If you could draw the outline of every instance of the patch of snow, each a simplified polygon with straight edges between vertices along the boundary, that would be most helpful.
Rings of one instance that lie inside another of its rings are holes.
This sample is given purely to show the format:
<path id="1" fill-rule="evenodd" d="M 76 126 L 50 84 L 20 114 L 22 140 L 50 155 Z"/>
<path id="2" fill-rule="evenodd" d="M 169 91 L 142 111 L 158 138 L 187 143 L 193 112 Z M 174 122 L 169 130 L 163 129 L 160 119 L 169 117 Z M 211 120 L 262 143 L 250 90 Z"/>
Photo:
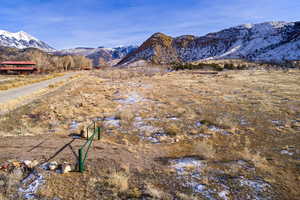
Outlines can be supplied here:
<path id="1" fill-rule="evenodd" d="M 248 125 L 250 123 L 246 120 L 241 118 L 239 121 L 240 121 L 240 125 Z"/>
<path id="2" fill-rule="evenodd" d="M 156 133 L 149 136 L 145 136 L 145 135 L 141 133 L 139 136 L 141 137 L 141 139 L 148 141 L 150 141 L 152 143 L 157 144 L 161 143 L 161 141 L 163 137 L 167 137 L 167 135 L 165 133 L 157 132 Z M 150 131 L 153 131 L 153 127 L 150 127 Z"/>
<path id="3" fill-rule="evenodd" d="M 192 135 L 193 138 L 208 138 L 213 136 L 209 134 L 199 133 L 195 135 Z"/>
<path id="4" fill-rule="evenodd" d="M 195 126 L 199 128 L 200 127 L 204 125 L 199 121 L 195 123 Z"/>
<path id="5" fill-rule="evenodd" d="M 229 199 L 228 194 L 229 196 L 230 192 L 226 190 L 224 190 L 220 192 L 219 191 L 218 195 L 221 199 L 228 200 Z"/>
<path id="6" fill-rule="evenodd" d="M 195 191 L 200 193 L 204 193 L 206 190 L 206 186 L 202 184 L 199 184 L 195 183 L 191 185 L 195 185 L 194 188 Z"/>
<path id="7" fill-rule="evenodd" d="M 148 121 L 152 118 L 146 119 L 144 119 L 140 117 L 137 117 L 134 119 L 133 126 L 143 132 L 152 133 L 159 132 L 161 129 L 147 124 L 147 120 Z"/>
<path id="8" fill-rule="evenodd" d="M 178 174 L 180 175 L 184 175 L 187 171 L 188 169 L 192 169 L 200 173 L 201 169 L 205 167 L 206 165 L 205 161 L 201 160 L 191 157 L 183 157 L 185 158 L 174 159 L 170 161 L 171 163 L 171 167 L 175 168 Z"/>
<path id="9" fill-rule="evenodd" d="M 279 152 L 283 155 L 287 155 L 292 156 L 294 153 L 287 150 L 282 150 Z"/>
<path id="10" fill-rule="evenodd" d="M 44 170 L 49 170 L 49 163 L 44 163 L 39 166 L 39 167 Z"/>
<path id="11" fill-rule="evenodd" d="M 251 29 L 253 26 L 253 24 L 244 24 L 240 26 L 246 28 L 248 29 Z"/>
<path id="12" fill-rule="evenodd" d="M 193 191 L 197 193 L 201 193 L 200 194 L 208 199 L 213 200 L 215 199 L 211 194 L 214 192 L 210 190 L 206 185 L 197 183 L 198 182 L 189 182 L 188 181 L 187 186 L 192 187 Z"/>
<path id="13" fill-rule="evenodd" d="M 150 142 L 154 144 L 159 144 L 160 142 L 160 140 L 158 138 L 150 136 L 140 136 L 141 138 L 142 139 Z"/>
<path id="14" fill-rule="evenodd" d="M 115 118 L 117 117 L 111 116 L 113 117 L 105 117 L 104 120 L 103 125 L 106 127 L 120 127 L 120 119 Z"/>
<path id="15" fill-rule="evenodd" d="M 74 139 L 81 139 L 83 137 L 76 135 L 72 135 L 71 137 Z"/>
<path id="16" fill-rule="evenodd" d="M 160 119 L 152 117 L 150 118 L 145 119 L 145 120 L 152 121 L 158 121 Z"/>
<path id="17" fill-rule="evenodd" d="M 269 184 L 261 180 L 253 180 L 247 179 L 243 177 L 240 177 L 239 181 L 241 185 L 242 186 L 246 186 L 250 187 L 253 191 L 253 192 L 258 193 L 262 192 L 271 187 Z"/>
<path id="18" fill-rule="evenodd" d="M 280 120 L 274 120 L 270 121 L 273 122 L 271 123 L 278 127 L 280 128 L 284 128 L 284 123 L 285 125 L 284 121 Z"/>
<path id="19" fill-rule="evenodd" d="M 44 177 L 40 174 L 35 171 L 34 171 L 26 178 L 22 181 L 22 187 L 20 188 L 19 189 L 20 192 L 23 193 L 23 197 L 26 199 L 34 199 L 35 197 L 35 195 L 40 186 L 45 183 Z"/>
<path id="20" fill-rule="evenodd" d="M 76 130 L 78 128 L 79 124 L 77 121 L 72 121 L 70 125 L 70 130 Z"/>
<path id="21" fill-rule="evenodd" d="M 148 118 L 144 119 L 140 117 L 135 117 L 133 124 L 134 127 L 140 131 L 139 135 L 142 140 L 151 141 L 149 142 L 157 144 L 160 143 L 161 138 L 166 137 L 168 136 L 164 133 L 163 133 L 162 129 L 148 124 L 147 122 L 150 121 L 159 120 L 155 118 Z"/>
<path id="22" fill-rule="evenodd" d="M 231 48 L 224 53 L 219 56 L 215 57 L 216 58 L 220 58 L 228 56 L 228 55 L 236 53 L 236 52 L 242 48 L 242 42 L 243 41 L 239 40 L 234 44 L 233 44 Z"/>
<path id="23" fill-rule="evenodd" d="M 211 131 L 220 133 L 224 135 L 232 135 L 227 131 L 214 125 L 211 125 L 207 128 Z"/>
<path id="24" fill-rule="evenodd" d="M 117 102 L 123 104 L 133 104 L 137 103 L 144 100 L 143 99 L 143 98 L 138 94 L 134 92 L 135 93 L 131 93 L 126 96 L 128 97 L 124 99 L 120 99 L 114 100 Z"/>
<path id="25" fill-rule="evenodd" d="M 160 129 L 159 128 L 148 125 L 142 125 L 138 127 L 139 130 L 145 132 L 151 133 L 158 132 Z"/>
<path id="26" fill-rule="evenodd" d="M 143 60 L 139 60 L 134 62 L 133 62 L 127 65 L 129 67 L 136 67 L 145 66 L 149 63 L 147 61 Z"/>
<path id="27" fill-rule="evenodd" d="M 169 160 L 170 166 L 176 170 L 177 177 L 182 179 L 182 185 L 185 187 L 191 187 L 194 192 L 208 199 L 220 199 L 227 200 L 233 198 L 233 199 L 238 198 L 234 194 L 241 193 L 247 193 L 247 199 L 268 199 L 266 200 L 273 199 L 271 191 L 272 188 L 270 184 L 261 179 L 253 178 L 255 179 L 249 179 L 242 176 L 237 177 L 227 176 L 223 170 L 219 170 L 215 171 L 217 173 L 211 173 L 205 174 L 203 169 L 211 163 L 192 157 L 183 157 L 185 158 L 173 159 Z M 223 162 L 214 163 L 214 164 L 223 165 L 223 167 L 236 169 L 236 165 L 240 165 L 243 169 L 247 170 L 251 168 L 250 164 L 246 161 L 242 160 L 238 160 L 236 161 L 225 162 L 225 166 Z M 202 184 L 207 182 L 209 179 L 209 185 Z M 234 187 L 231 187 L 232 183 L 236 183 Z"/>
<path id="28" fill-rule="evenodd" d="M 179 118 L 175 117 L 167 117 L 168 120 L 179 120 Z"/>

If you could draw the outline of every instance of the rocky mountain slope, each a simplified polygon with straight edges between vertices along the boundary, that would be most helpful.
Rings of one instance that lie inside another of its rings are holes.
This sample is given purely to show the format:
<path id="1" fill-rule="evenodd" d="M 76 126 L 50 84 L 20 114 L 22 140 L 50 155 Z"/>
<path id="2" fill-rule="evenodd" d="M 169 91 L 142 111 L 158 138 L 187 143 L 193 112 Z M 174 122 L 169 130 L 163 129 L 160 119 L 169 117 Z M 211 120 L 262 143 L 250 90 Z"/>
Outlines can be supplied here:
<path id="1" fill-rule="evenodd" d="M 254 24 L 246 24 L 230 28 L 213 33 L 210 33 L 204 36 L 199 37 L 191 35 L 186 35 L 174 38 L 161 33 L 156 33 L 147 40 L 135 51 L 129 54 L 117 64 L 121 65 L 127 65 L 137 61 L 144 60 L 158 64 L 169 64 L 175 62 L 190 62 L 202 60 L 223 59 L 244 59 L 252 61 L 257 61 L 280 62 L 286 60 L 300 60 L 300 22 L 264 22 L 266 23 Z"/>
<path id="2" fill-rule="evenodd" d="M 116 63 L 113 61 L 118 60 L 123 58 L 127 55 L 138 48 L 135 46 L 123 46 L 125 47 L 105 48 L 104 47 L 92 48 L 80 47 L 72 49 L 67 49 L 59 51 L 54 52 L 54 54 L 59 55 L 80 55 L 85 56 L 88 58 L 92 59 L 93 61 L 94 66 L 102 65 L 106 64 L 110 65 L 112 63 Z"/>
<path id="3" fill-rule="evenodd" d="M 21 49 L 28 48 L 36 48 L 49 52 L 56 50 L 44 42 L 34 37 L 23 31 L 18 32 L 14 33 L 9 32 L 4 30 L 0 30 L 0 46 L 13 47 Z"/>

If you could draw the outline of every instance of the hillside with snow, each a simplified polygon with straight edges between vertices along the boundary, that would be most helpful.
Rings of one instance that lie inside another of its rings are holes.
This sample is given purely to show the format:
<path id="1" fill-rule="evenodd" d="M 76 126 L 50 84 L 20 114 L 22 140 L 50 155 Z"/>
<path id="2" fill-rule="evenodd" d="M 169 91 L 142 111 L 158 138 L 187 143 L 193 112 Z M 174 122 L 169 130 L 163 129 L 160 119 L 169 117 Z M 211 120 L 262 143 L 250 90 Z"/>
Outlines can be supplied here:
<path id="1" fill-rule="evenodd" d="M 36 48 L 40 49 L 44 51 L 51 52 L 56 50 L 44 42 L 38 39 L 23 31 L 18 32 L 14 33 L 9 32 L 4 30 L 0 30 L 0 46 L 11 47 L 20 48 L 18 49 L 31 48 Z"/>
<path id="2" fill-rule="evenodd" d="M 224 59 L 244 59 L 252 61 L 281 62 L 287 60 L 300 60 L 300 22 L 264 22 L 266 23 L 254 24 L 246 24 L 222 30 L 218 32 L 212 33 L 199 37 L 190 35 L 186 35 L 174 38 L 161 33 L 157 33 L 153 35 L 147 40 L 134 52 L 130 54 L 120 61 L 118 65 L 126 65 L 140 60 L 144 60 L 159 64 L 169 64 L 175 62 L 189 62 L 205 60 Z"/>
<path id="3" fill-rule="evenodd" d="M 112 65 L 116 63 L 116 61 L 118 61 L 123 58 L 128 54 L 132 52 L 138 48 L 135 46 L 120 46 L 122 47 L 108 48 L 101 47 L 95 48 L 91 48 L 81 47 L 70 49 L 66 49 L 54 52 L 54 54 L 59 55 L 80 55 L 85 56 L 88 58 L 92 59 L 93 61 L 94 66 L 103 65 Z"/>

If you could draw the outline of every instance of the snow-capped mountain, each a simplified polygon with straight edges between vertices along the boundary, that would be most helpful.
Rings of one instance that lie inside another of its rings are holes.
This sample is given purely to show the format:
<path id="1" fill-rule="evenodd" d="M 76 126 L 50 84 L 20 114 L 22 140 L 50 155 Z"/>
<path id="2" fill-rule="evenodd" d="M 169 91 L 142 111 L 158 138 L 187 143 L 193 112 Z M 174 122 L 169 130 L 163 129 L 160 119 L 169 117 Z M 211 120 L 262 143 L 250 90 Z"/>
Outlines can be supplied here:
<path id="1" fill-rule="evenodd" d="M 56 50 L 44 42 L 34 37 L 23 31 L 18 32 L 14 33 L 9 32 L 4 30 L 0 30 L 0 46 L 13 47 L 21 49 L 26 48 L 31 48 L 29 47 L 35 48 L 42 49 L 40 50 L 48 51 L 50 52 Z"/>
<path id="2" fill-rule="evenodd" d="M 100 47 L 96 48 L 92 48 L 80 47 L 72 49 L 67 49 L 54 52 L 54 54 L 59 55 L 80 55 L 85 56 L 93 60 L 93 64 L 96 66 L 100 64 L 115 63 L 110 61 L 124 58 L 126 55 L 137 49 L 137 46 L 119 46 L 121 47 L 110 48 Z"/>
<path id="3" fill-rule="evenodd" d="M 300 60 L 300 22 L 264 22 L 266 23 L 254 24 L 246 24 L 230 28 L 213 33 L 210 33 L 204 36 L 199 37 L 190 35 L 186 35 L 173 38 L 161 33 L 157 33 L 153 35 L 147 40 L 134 52 L 128 55 L 118 63 L 121 65 L 125 65 L 140 60 L 144 60 L 160 64 L 168 64 L 174 62 L 190 62 L 202 60 L 223 59 L 244 59 L 254 61 L 268 61 L 281 62 L 285 60 Z"/>

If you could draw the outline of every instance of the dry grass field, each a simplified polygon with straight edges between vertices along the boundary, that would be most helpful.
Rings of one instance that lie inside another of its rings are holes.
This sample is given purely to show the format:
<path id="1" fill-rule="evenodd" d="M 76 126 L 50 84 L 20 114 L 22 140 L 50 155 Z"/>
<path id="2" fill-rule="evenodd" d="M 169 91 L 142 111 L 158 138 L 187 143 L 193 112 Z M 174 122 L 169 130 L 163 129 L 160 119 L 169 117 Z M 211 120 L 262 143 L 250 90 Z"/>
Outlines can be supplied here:
<path id="1" fill-rule="evenodd" d="M 2 160 L 10 155 L 22 160 L 22 155 L 41 160 L 43 153 L 48 153 L 52 148 L 41 147 L 37 156 L 30 152 L 17 155 L 23 149 L 34 145 L 37 138 L 48 138 L 57 141 L 58 147 L 63 145 L 59 138 L 67 138 L 70 133 L 78 133 L 94 119 L 103 127 L 103 139 L 95 144 L 88 161 L 87 170 L 84 174 L 72 173 L 66 175 L 48 174 L 44 185 L 38 190 L 37 198 L 42 199 L 215 199 L 300 199 L 300 70 L 267 70 L 223 71 L 216 75 L 200 74 L 196 71 L 165 72 L 164 68 L 154 67 L 151 68 L 111 69 L 89 72 L 85 78 L 78 81 L 16 110 L 0 118 L 0 135 L 8 136 L 1 143 Z M 8 148 L 18 140 L 23 140 L 23 144 L 17 150 Z M 73 153 L 65 153 L 60 159 L 69 160 Z M 8 194 L 2 193 L 4 200 Z"/>
<path id="2" fill-rule="evenodd" d="M 65 74 L 63 73 L 52 73 L 54 74 L 39 75 L 33 74 L 35 75 L 0 75 L 0 91 L 7 90 L 9 89 L 23 86 L 28 85 L 39 82 L 57 77 L 62 76 Z"/>

